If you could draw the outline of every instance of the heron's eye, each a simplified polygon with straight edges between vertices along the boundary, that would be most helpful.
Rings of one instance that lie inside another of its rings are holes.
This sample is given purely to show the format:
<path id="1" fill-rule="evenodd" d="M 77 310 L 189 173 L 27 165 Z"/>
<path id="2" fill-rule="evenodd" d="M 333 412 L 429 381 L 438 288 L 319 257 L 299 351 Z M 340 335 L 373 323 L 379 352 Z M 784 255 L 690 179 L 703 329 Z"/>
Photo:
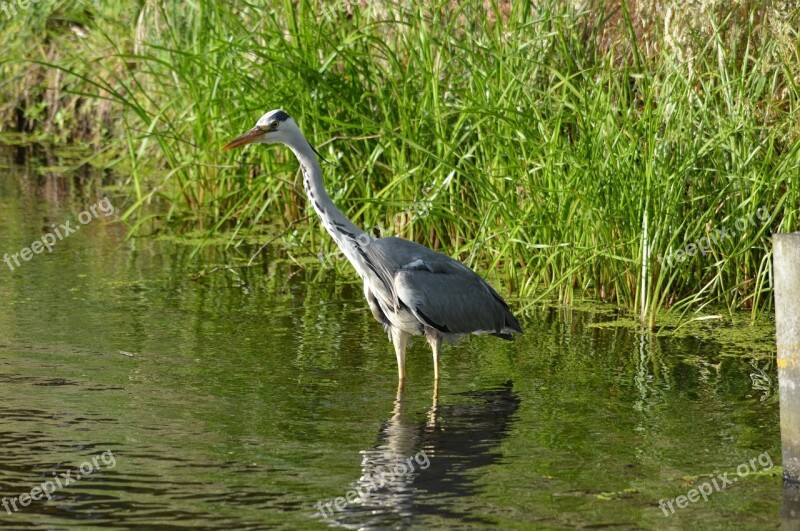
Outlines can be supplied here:
<path id="1" fill-rule="evenodd" d="M 279 122 L 277 121 L 273 121 L 270 125 L 270 129 L 274 130 L 278 128 L 279 124 Z"/>

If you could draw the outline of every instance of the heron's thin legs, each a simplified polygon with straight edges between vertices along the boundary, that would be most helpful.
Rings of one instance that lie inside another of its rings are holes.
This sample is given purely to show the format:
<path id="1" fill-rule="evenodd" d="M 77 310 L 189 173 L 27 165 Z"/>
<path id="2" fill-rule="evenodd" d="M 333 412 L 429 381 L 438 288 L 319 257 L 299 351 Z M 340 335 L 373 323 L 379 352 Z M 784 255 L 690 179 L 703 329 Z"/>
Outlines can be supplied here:
<path id="1" fill-rule="evenodd" d="M 435 381 L 439 382 L 438 381 L 439 375 L 439 353 L 442 342 L 442 338 L 438 334 L 431 336 L 430 334 L 427 338 L 433 352 L 433 358 Z"/>
<path id="2" fill-rule="evenodd" d="M 403 331 L 392 327 L 392 339 L 395 350 L 397 360 L 399 381 L 402 383 L 405 378 L 405 359 L 406 349 L 410 336 L 411 335 Z"/>

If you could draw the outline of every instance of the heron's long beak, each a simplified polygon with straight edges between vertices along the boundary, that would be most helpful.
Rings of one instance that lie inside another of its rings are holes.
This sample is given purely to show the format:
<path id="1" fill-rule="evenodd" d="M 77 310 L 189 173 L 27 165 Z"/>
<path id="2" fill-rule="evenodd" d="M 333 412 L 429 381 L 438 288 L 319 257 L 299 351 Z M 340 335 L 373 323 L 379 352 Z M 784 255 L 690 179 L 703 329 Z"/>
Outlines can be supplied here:
<path id="1" fill-rule="evenodd" d="M 244 145 L 249 144 L 261 138 L 265 135 L 264 131 L 257 127 L 254 128 L 233 140 L 221 148 L 221 150 L 228 150 Z"/>

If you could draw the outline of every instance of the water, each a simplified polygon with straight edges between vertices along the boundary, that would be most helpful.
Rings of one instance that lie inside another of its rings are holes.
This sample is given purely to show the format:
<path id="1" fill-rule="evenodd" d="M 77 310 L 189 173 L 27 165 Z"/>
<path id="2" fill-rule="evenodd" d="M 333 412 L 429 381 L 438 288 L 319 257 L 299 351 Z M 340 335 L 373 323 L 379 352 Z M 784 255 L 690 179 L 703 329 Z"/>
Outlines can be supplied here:
<path id="1" fill-rule="evenodd" d="M 441 383 L 434 389 L 429 348 L 418 339 L 411 348 L 408 361 L 409 383 L 397 394 L 395 355 L 367 308 L 358 285 L 269 254 L 258 267 L 218 271 L 192 281 L 197 271 L 232 262 L 219 248 L 191 257 L 193 247 L 158 237 L 125 240 L 126 226 L 99 218 L 12 271 L 0 261 L 0 448 L 0 496 L 16 500 L 18 511 L 0 509 L 2 528 L 235 528 L 239 529 L 352 527 L 505 528 L 613 527 L 618 528 L 759 528 L 780 526 L 781 489 L 778 412 L 770 330 L 749 347 L 713 338 L 730 332 L 731 325 L 710 323 L 707 338 L 656 336 L 615 324 L 621 317 L 611 309 L 541 309 L 522 317 L 526 334 L 511 344 L 492 338 L 472 338 L 443 352 Z M 0 186 L 0 253 L 14 253 L 97 201 L 95 173 L 43 168 L 24 158 L 18 166 L 7 158 Z M 738 481 L 666 516 L 658 500 L 672 500 L 727 473 Z M 22 507 L 18 497 L 69 472 L 72 483 Z M 753 460 L 752 469 L 739 478 L 736 468 Z"/>

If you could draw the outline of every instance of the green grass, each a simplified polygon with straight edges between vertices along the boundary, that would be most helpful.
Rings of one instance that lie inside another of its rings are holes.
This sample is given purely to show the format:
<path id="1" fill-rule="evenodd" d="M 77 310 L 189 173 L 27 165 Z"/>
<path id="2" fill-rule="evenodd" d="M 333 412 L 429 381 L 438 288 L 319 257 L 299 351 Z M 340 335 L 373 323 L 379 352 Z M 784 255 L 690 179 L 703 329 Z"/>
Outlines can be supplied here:
<path id="1" fill-rule="evenodd" d="M 656 13 L 634 3 L 590 1 L 582 11 L 555 0 L 530 8 L 521 3 L 440 2 L 434 8 L 313 2 L 228 3 L 147 1 L 140 7 L 120 8 L 99 0 L 92 3 L 44 2 L 14 18 L 0 34 L 7 58 L 2 61 L 4 106 L 0 108 L 2 127 L 57 133 L 60 140 L 92 142 L 129 160 L 131 200 L 127 215 L 134 229 L 156 217 L 168 224 L 188 223 L 216 236 L 222 232 L 233 247 L 259 238 L 266 224 L 286 227 L 279 239 L 295 255 L 324 257 L 323 264 L 350 275 L 334 248 L 315 220 L 298 222 L 310 214 L 292 156 L 286 149 L 253 147 L 230 154 L 217 151 L 224 142 L 249 128 L 262 113 L 280 106 L 294 116 L 313 144 L 336 165 L 322 165 L 331 196 L 358 224 L 412 239 L 454 255 L 505 285 L 504 290 L 530 306 L 544 300 L 602 299 L 628 307 L 651 325 L 660 311 L 698 312 L 708 305 L 757 311 L 771 308 L 770 233 L 798 230 L 800 159 L 798 11 L 772 2 L 700 3 Z M 657 259 L 725 226 L 733 233 L 708 251 L 665 266 Z M 749 218 L 758 223 L 734 231 L 736 220 Z"/>

